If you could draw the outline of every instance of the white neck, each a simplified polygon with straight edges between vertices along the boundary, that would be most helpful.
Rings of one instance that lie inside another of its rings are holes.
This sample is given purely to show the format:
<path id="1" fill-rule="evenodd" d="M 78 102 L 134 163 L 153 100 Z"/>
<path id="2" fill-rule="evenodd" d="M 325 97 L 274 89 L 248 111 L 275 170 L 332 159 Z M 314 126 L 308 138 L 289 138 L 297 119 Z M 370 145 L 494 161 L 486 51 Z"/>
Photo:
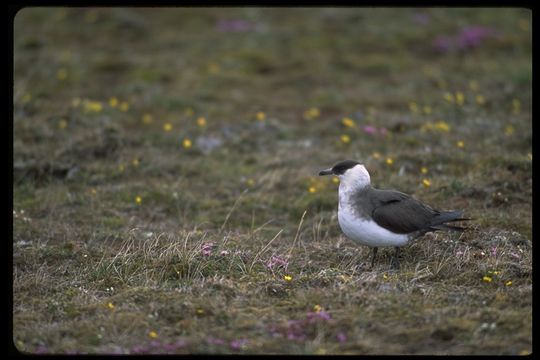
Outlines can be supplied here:
<path id="1" fill-rule="evenodd" d="M 339 176 L 340 180 L 339 193 L 346 193 L 354 190 L 358 190 L 370 185 L 370 176 L 364 165 L 359 164 L 348 170 L 343 174 Z"/>

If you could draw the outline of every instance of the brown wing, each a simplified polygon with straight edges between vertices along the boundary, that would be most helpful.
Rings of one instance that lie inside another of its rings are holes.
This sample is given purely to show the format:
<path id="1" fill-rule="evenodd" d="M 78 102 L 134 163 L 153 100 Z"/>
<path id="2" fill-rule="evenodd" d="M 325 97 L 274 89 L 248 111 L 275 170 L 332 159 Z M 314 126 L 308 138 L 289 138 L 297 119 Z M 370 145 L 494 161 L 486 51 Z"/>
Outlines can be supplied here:
<path id="1" fill-rule="evenodd" d="M 389 190 L 376 190 L 376 200 L 372 201 L 374 207 L 372 213 L 373 220 L 379 225 L 395 233 L 404 234 L 429 228 L 432 223 L 434 217 L 438 216 L 440 212 L 403 193 Z"/>

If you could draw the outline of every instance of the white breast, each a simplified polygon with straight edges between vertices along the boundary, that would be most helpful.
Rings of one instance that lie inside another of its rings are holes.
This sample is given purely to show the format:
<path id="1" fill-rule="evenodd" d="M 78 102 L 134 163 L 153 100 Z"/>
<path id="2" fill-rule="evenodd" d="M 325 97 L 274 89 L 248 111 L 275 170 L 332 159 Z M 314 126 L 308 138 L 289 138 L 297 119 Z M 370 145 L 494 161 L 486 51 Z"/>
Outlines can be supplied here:
<path id="1" fill-rule="evenodd" d="M 396 246 L 402 246 L 406 244 L 408 240 L 408 236 L 405 234 L 396 234 L 380 226 L 374 220 L 363 220 L 357 217 L 346 207 L 339 206 L 338 213 L 338 220 L 341 228 L 347 237 L 359 244 L 373 247 Z"/>

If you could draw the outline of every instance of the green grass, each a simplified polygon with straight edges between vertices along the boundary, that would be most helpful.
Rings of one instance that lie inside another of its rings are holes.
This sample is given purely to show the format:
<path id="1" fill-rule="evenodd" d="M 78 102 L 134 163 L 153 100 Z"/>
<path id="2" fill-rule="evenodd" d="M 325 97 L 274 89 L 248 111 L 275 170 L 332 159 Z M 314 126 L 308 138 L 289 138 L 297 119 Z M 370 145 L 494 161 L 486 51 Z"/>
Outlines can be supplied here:
<path id="1" fill-rule="evenodd" d="M 408 9 L 330 8 L 286 9 L 249 7 L 216 9 L 26 8 L 15 18 L 14 57 L 13 342 L 20 351 L 31 353 L 110 353 L 451 354 L 525 354 L 532 350 L 532 91 L 531 13 L 522 9 Z M 407 192 L 439 209 L 463 209 L 473 220 L 465 234 L 430 233 L 403 249 L 400 270 L 390 268 L 391 249 L 382 249 L 374 269 L 368 267 L 370 249 L 357 246 L 342 235 L 337 222 L 337 183 L 316 176 L 319 170 L 347 158 L 363 161 L 370 172 L 373 186 Z M 457 38 L 469 25 L 495 29 L 475 47 L 436 52 L 433 44 L 438 36 Z M 386 135 L 366 133 L 367 125 L 386 130 Z M 356 126 L 345 127 L 342 118 L 350 117 Z M 305 116 L 312 107 L 319 110 L 316 117 Z M 197 126 L 198 117 L 206 118 L 206 126 Z M 191 148 L 183 147 L 183 139 L 191 139 Z M 225 31 L 237 25 L 242 31 Z"/>

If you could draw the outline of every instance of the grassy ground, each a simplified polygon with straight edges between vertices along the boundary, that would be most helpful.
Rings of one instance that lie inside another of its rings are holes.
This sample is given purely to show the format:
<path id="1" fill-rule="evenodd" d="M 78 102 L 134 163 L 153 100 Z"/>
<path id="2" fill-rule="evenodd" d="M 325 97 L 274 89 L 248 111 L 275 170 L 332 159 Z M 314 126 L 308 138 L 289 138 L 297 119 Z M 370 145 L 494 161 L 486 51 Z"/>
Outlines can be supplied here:
<path id="1" fill-rule="evenodd" d="M 379 9 L 359 8 L 263 9 L 253 8 L 225 9 L 75 9 L 25 9 L 16 16 L 14 33 L 13 340 L 19 350 L 32 353 L 281 353 L 310 354 L 528 354 L 532 348 L 532 280 L 531 228 L 532 224 L 531 13 L 521 9 Z M 375 187 L 399 189 L 441 209 L 461 209 L 474 220 L 466 233 L 431 233 L 403 249 L 400 270 L 390 268 L 391 249 L 383 249 L 375 268 L 368 269 L 369 249 L 355 245 L 341 234 L 337 220 L 337 181 L 316 177 L 318 171 L 348 157 L 365 162 Z"/>

